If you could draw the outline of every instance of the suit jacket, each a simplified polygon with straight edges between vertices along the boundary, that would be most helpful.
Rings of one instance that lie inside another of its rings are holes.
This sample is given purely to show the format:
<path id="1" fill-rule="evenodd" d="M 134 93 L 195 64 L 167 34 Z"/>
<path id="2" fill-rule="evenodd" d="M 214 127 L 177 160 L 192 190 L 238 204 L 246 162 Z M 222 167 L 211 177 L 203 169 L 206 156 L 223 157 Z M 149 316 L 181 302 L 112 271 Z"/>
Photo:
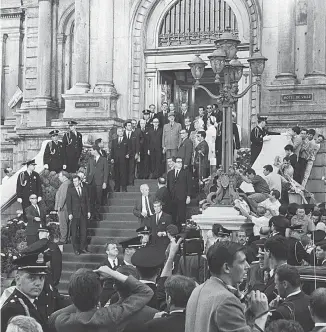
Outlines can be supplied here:
<path id="1" fill-rule="evenodd" d="M 89 213 L 90 211 L 90 206 L 89 199 L 87 191 L 87 189 L 85 186 L 81 187 L 81 196 L 78 195 L 76 188 L 72 185 L 69 188 L 68 186 L 66 202 L 67 204 L 68 215 L 72 214 L 74 218 L 80 218 L 82 217 L 87 218 L 88 211 Z"/>
<path id="2" fill-rule="evenodd" d="M 159 311 L 158 310 L 154 308 L 152 308 L 146 305 L 146 306 L 136 313 L 131 316 L 130 318 L 126 320 L 126 326 L 123 330 L 123 332 L 144 332 L 145 325 L 144 324 L 149 321 L 153 319 L 155 314 Z"/>
<path id="3" fill-rule="evenodd" d="M 137 136 L 135 132 L 131 132 L 129 140 L 127 137 L 126 131 L 124 134 L 124 139 L 128 142 L 129 148 L 129 153 L 130 157 L 134 157 L 136 153 L 139 153 L 139 147 L 137 143 Z"/>
<path id="4" fill-rule="evenodd" d="M 252 328 L 247 325 L 243 305 L 240 301 L 224 284 L 215 277 L 210 277 L 205 283 L 195 288 L 188 301 L 186 309 L 186 317 L 185 332 L 192 332 L 196 331 L 205 332 L 228 331 L 241 331 L 243 332 L 258 331 L 255 327 Z"/>
<path id="5" fill-rule="evenodd" d="M 62 140 L 63 150 L 63 155 L 64 163 L 67 164 L 67 159 L 72 158 L 79 158 L 82 152 L 83 145 L 82 140 L 82 135 L 81 133 L 76 131 L 76 135 L 70 131 L 65 133 Z"/>
<path id="6" fill-rule="evenodd" d="M 169 122 L 168 117 L 168 113 L 167 111 L 164 115 L 162 111 L 160 112 L 159 112 L 154 116 L 159 119 L 160 123 L 160 127 L 163 128 L 165 124 L 168 124 Z"/>
<path id="7" fill-rule="evenodd" d="M 153 319 L 145 324 L 145 329 L 142 331 L 147 332 L 153 332 L 151 331 L 160 332 L 172 331 L 175 332 L 184 332 L 185 330 L 185 324 L 186 316 L 185 312 L 176 312 L 174 313 L 168 314 L 163 317 L 159 318 Z"/>
<path id="8" fill-rule="evenodd" d="M 142 213 L 143 208 L 142 203 L 142 195 L 141 193 L 139 197 L 135 202 L 135 204 L 133 210 L 133 214 L 137 217 L 138 217 L 140 223 L 142 223 L 144 219 L 144 218 L 141 213 Z M 152 196 L 150 194 L 148 197 L 150 209 L 153 214 L 154 214 L 154 208 L 153 204 L 154 200 Z"/>
<path id="9" fill-rule="evenodd" d="M 38 234 L 38 230 L 40 227 L 40 225 L 45 225 L 46 212 L 44 208 L 40 205 L 38 205 L 40 211 L 40 215 L 37 210 L 34 206 L 30 205 L 25 210 L 27 220 L 26 235 L 36 235 Z M 39 217 L 42 221 L 35 221 L 35 217 Z"/>
<path id="10" fill-rule="evenodd" d="M 177 199 L 182 201 L 186 201 L 187 196 L 191 196 L 192 183 L 190 175 L 188 170 L 181 169 L 179 172 L 177 179 L 175 176 L 175 171 L 174 169 L 170 171 L 169 171 L 167 175 L 167 186 L 170 196 L 172 200 Z"/>
<path id="11" fill-rule="evenodd" d="M 163 129 L 161 128 L 156 129 L 158 130 L 154 130 L 154 128 L 151 128 L 148 133 L 149 145 L 149 149 L 151 152 L 156 151 L 162 151 L 162 141 Z"/>
<path id="12" fill-rule="evenodd" d="M 180 123 L 183 129 L 184 125 L 184 122 L 185 118 L 190 117 L 191 117 L 190 111 L 187 110 L 184 115 L 181 111 L 179 112 L 175 112 L 176 114 L 176 121 Z"/>
<path id="13" fill-rule="evenodd" d="M 66 201 L 68 187 L 71 185 L 71 181 L 67 179 L 67 180 L 62 183 L 61 184 L 56 193 L 55 204 L 55 209 L 56 211 L 67 210 Z"/>
<path id="14" fill-rule="evenodd" d="M 29 316 L 34 318 L 42 327 L 43 331 L 47 331 L 46 328 L 46 318 L 41 315 L 41 314 L 35 307 L 27 297 L 16 288 L 13 292 L 8 298 L 1 309 L 1 331 L 6 331 L 9 321 L 12 317 L 20 315 L 27 316 L 26 309 L 28 310 Z"/>
<path id="15" fill-rule="evenodd" d="M 208 143 L 204 140 L 198 144 L 195 149 L 195 153 L 194 162 L 195 166 L 200 167 L 198 166 L 206 168 L 209 166 L 208 160 L 208 156 L 209 150 Z"/>
<path id="16" fill-rule="evenodd" d="M 58 141 L 56 144 L 52 141 L 47 143 L 44 153 L 43 158 L 43 162 L 44 164 L 48 164 L 50 172 L 52 170 L 57 170 L 62 169 L 63 163 L 64 162 L 63 157 L 63 145 L 61 141 Z"/>
<path id="17" fill-rule="evenodd" d="M 302 145 L 302 137 L 299 135 L 297 135 L 292 137 L 293 152 L 296 156 L 300 157 L 299 156 Z"/>
<path id="18" fill-rule="evenodd" d="M 17 198 L 21 198 L 27 200 L 29 199 L 30 194 L 35 194 L 39 197 L 43 196 L 42 195 L 42 189 L 40 177 L 38 173 L 34 171 L 31 172 L 30 176 L 27 171 L 25 171 L 20 173 L 17 179 L 17 183 L 16 190 Z"/>
<path id="19" fill-rule="evenodd" d="M 182 158 L 184 162 L 183 164 L 188 166 L 189 167 L 191 165 L 193 149 L 193 145 L 192 141 L 188 138 L 187 138 L 182 141 L 181 142 L 178 148 L 177 157 L 178 157 Z"/>
<path id="20" fill-rule="evenodd" d="M 106 158 L 101 156 L 100 156 L 97 162 L 94 158 L 90 158 L 88 161 L 86 173 L 86 181 L 90 184 L 94 181 L 96 185 L 97 186 L 101 186 L 104 184 L 102 183 L 107 183 L 108 175 L 108 163 Z"/>
<path id="21" fill-rule="evenodd" d="M 112 266 L 107 257 L 106 257 L 97 268 L 98 268 L 102 266 L 107 266 L 112 269 L 115 270 L 119 267 L 125 265 L 123 259 L 119 257 L 117 257 L 118 263 L 118 265 L 114 267 Z M 113 289 L 114 279 L 109 278 L 104 280 L 102 285 L 104 289 Z"/>
<path id="22" fill-rule="evenodd" d="M 162 143 L 162 147 L 168 149 L 177 149 L 180 142 L 180 138 L 181 124 L 176 122 L 175 121 L 172 127 L 170 123 L 164 125 L 163 130 Z"/>
<path id="23" fill-rule="evenodd" d="M 192 124 L 188 127 L 190 128 L 186 128 L 185 124 L 183 127 L 182 125 L 182 129 L 185 129 L 186 130 L 188 134 L 188 138 L 190 138 L 190 135 L 192 131 L 195 131 L 194 125 L 191 123 Z"/>
<path id="24" fill-rule="evenodd" d="M 199 266 L 198 263 L 198 255 L 193 255 L 195 256 L 186 256 L 186 258 L 183 256 L 180 257 L 177 268 L 177 273 L 191 278 L 195 280 L 199 283 L 201 284 L 207 280 L 209 273 L 208 269 L 207 260 L 204 256 L 200 256 L 199 261 Z"/>
<path id="25" fill-rule="evenodd" d="M 155 200 L 157 200 L 161 201 L 162 205 L 162 211 L 168 214 L 171 214 L 171 198 L 168 190 L 166 186 L 165 186 L 158 189 L 155 194 Z"/>
<path id="26" fill-rule="evenodd" d="M 322 330 L 322 329 L 326 327 L 323 326 L 316 326 L 309 332 L 318 332 Z"/>
<path id="27" fill-rule="evenodd" d="M 126 160 L 126 155 L 130 154 L 131 153 L 131 149 L 129 144 L 127 140 L 123 137 L 123 139 L 121 143 L 119 143 L 119 138 L 117 138 L 112 141 L 111 152 L 111 159 L 113 159 L 115 163 L 123 161 L 124 163 Z"/>
<path id="28" fill-rule="evenodd" d="M 134 132 L 136 136 L 136 149 L 137 153 L 140 153 L 143 157 L 145 153 L 147 155 L 148 155 L 149 145 L 150 144 L 149 137 L 149 133 L 151 129 L 147 130 L 146 127 L 143 132 L 140 128 L 137 128 L 135 132 Z"/>
<path id="29" fill-rule="evenodd" d="M 309 308 L 308 309 L 310 297 L 301 291 L 300 293 L 287 297 L 272 313 L 271 320 L 285 319 L 290 320 L 294 320 L 299 322 L 305 332 L 309 332 L 314 326 L 310 313 Z"/>
<path id="30" fill-rule="evenodd" d="M 124 284 L 130 289 L 131 295 L 121 302 L 113 304 L 107 307 L 95 308 L 85 312 L 79 312 L 74 305 L 69 306 L 61 310 L 59 315 L 57 315 L 54 322 L 56 330 L 62 332 L 99 332 L 120 330 L 124 326 L 124 322 L 135 313 L 142 309 L 153 296 L 153 291 L 148 287 L 131 276 L 130 275 Z"/>
<path id="31" fill-rule="evenodd" d="M 172 224 L 172 219 L 171 215 L 162 212 L 159 220 L 157 224 L 156 218 L 156 214 L 153 215 L 145 221 L 145 225 L 151 228 L 151 234 L 152 244 L 159 244 L 168 246 L 169 240 L 167 237 L 158 237 L 157 234 L 159 232 L 166 232 L 166 229 L 168 225 Z"/>

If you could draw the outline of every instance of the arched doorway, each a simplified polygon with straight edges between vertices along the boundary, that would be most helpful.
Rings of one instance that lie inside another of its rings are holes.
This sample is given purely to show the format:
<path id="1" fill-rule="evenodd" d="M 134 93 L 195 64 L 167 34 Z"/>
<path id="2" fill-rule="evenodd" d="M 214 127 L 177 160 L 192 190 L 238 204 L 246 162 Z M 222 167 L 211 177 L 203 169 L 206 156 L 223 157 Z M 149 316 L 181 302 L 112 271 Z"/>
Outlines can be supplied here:
<path id="1" fill-rule="evenodd" d="M 220 32 L 229 26 L 237 34 L 242 42 L 238 55 L 243 61 L 250 56 L 251 50 L 259 46 L 258 27 L 260 23 L 258 11 L 255 1 L 247 0 L 236 1 L 232 0 L 178 0 L 162 1 L 146 0 L 134 5 L 134 11 L 133 24 L 131 28 L 131 69 L 132 97 L 130 101 L 130 108 L 135 116 L 139 116 L 142 109 L 152 103 L 159 107 L 163 98 L 168 98 L 178 104 L 184 99 L 188 99 L 195 112 L 198 105 L 203 103 L 208 104 L 212 102 L 200 92 L 196 93 L 191 89 L 193 82 L 188 65 L 195 53 L 200 53 L 203 59 L 208 62 L 207 57 L 214 49 L 214 41 Z M 255 90 L 240 101 L 238 107 L 239 111 L 238 120 L 243 128 L 244 139 L 246 142 L 250 129 L 250 117 L 255 108 L 257 98 Z M 247 70 L 238 85 L 241 91 L 251 82 L 251 78 Z M 203 83 L 207 84 L 214 88 L 212 72 L 208 69 L 203 76 Z"/>

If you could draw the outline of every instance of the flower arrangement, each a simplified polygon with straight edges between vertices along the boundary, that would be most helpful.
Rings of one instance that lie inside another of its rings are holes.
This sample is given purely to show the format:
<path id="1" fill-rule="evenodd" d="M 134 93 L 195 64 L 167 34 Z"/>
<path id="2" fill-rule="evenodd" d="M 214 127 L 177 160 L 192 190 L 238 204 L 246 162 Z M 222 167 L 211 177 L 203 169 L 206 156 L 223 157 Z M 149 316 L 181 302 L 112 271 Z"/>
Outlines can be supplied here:
<path id="1" fill-rule="evenodd" d="M 47 212 L 48 213 L 53 210 L 54 210 L 55 202 L 55 196 L 58 188 L 60 187 L 61 183 L 59 179 L 58 174 L 53 171 L 45 170 L 40 174 L 42 190 L 43 196 L 42 194 L 43 199 L 42 200 Z"/>
<path id="2" fill-rule="evenodd" d="M 250 159 L 251 157 L 251 153 L 250 148 L 241 148 L 237 151 L 237 155 L 235 163 L 236 164 L 236 168 L 239 169 L 245 170 L 251 167 Z"/>

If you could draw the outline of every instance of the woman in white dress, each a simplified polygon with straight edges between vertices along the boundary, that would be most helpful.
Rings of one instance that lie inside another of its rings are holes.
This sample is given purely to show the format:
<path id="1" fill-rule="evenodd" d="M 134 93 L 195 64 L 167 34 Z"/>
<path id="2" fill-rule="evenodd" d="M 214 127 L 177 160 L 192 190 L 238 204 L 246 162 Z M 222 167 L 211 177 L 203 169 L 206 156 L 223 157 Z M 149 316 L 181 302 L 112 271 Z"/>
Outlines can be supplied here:
<path id="1" fill-rule="evenodd" d="M 217 134 L 217 133 L 215 125 L 216 121 L 215 115 L 210 117 L 207 122 L 206 139 L 205 139 L 208 144 L 209 150 L 208 158 L 210 162 L 210 165 L 216 165 L 215 143 Z"/>

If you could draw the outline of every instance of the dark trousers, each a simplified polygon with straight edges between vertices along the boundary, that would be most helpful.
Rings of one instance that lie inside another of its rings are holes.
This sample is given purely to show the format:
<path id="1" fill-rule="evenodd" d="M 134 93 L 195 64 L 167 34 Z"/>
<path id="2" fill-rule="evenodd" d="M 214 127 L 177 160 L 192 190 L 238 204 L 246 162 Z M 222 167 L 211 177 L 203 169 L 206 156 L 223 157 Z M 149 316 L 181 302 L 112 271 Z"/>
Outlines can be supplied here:
<path id="1" fill-rule="evenodd" d="M 79 161 L 79 156 L 71 156 L 67 158 L 67 165 L 66 171 L 69 173 L 76 173 L 79 167 L 78 163 Z"/>
<path id="2" fill-rule="evenodd" d="M 308 161 L 305 159 L 300 157 L 299 156 L 298 161 L 294 170 L 294 177 L 293 175 L 294 180 L 300 184 L 302 183 L 305 171 L 307 164 Z"/>
<path id="3" fill-rule="evenodd" d="M 35 235 L 26 235 L 27 243 L 28 246 L 38 241 L 39 239 L 38 234 L 33 234 Z"/>
<path id="4" fill-rule="evenodd" d="M 181 224 L 185 223 L 186 221 L 186 204 L 185 200 L 180 200 L 176 198 L 175 198 L 173 199 L 172 200 L 171 206 L 172 214 L 172 219 L 175 225 L 178 226 L 180 232 L 181 228 Z"/>
<path id="5" fill-rule="evenodd" d="M 262 149 L 262 146 L 264 145 L 258 145 L 260 146 L 255 145 L 251 145 L 251 164 L 252 166 L 258 157 Z"/>
<path id="6" fill-rule="evenodd" d="M 135 160 L 134 156 L 130 156 L 129 159 L 126 159 L 127 169 L 127 177 L 128 175 L 127 185 L 134 185 L 135 173 Z"/>
<path id="7" fill-rule="evenodd" d="M 122 187 L 122 190 L 125 190 L 127 185 L 127 174 L 126 172 L 127 170 L 125 162 L 120 162 L 118 161 L 114 163 L 114 179 L 115 183 L 114 188 L 115 191 L 120 191 L 120 187 Z"/>
<path id="8" fill-rule="evenodd" d="M 86 216 L 82 216 L 79 218 L 73 218 L 71 222 L 71 228 L 72 244 L 75 251 L 84 250 L 87 246 L 87 218 Z"/>
<path id="9" fill-rule="evenodd" d="M 151 168 L 152 176 L 153 178 L 157 178 L 161 175 L 163 170 L 162 163 L 162 154 L 161 150 L 152 150 L 154 151 L 150 151 L 150 156 Z"/>
<path id="10" fill-rule="evenodd" d="M 92 181 L 91 185 L 90 183 L 90 196 L 89 194 L 90 199 L 91 211 L 92 216 L 98 216 L 100 211 L 100 208 L 102 200 L 103 191 L 102 186 L 100 186 L 96 185 L 95 181 Z"/>
<path id="11" fill-rule="evenodd" d="M 150 157 L 145 151 L 140 153 L 140 161 L 138 165 L 139 172 L 138 174 L 140 179 L 148 179 L 149 175 Z"/>

